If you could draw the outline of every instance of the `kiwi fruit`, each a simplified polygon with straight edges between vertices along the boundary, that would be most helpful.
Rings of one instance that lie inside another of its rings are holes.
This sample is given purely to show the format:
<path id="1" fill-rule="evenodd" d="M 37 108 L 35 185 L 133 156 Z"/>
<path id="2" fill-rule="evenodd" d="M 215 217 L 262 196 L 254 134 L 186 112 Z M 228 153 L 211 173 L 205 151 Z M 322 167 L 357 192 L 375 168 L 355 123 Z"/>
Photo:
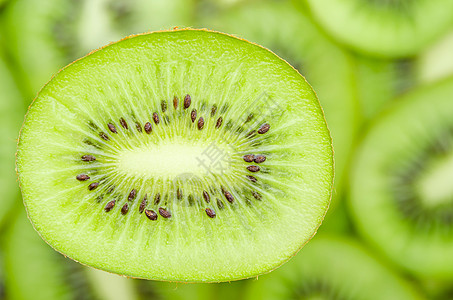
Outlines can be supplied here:
<path id="1" fill-rule="evenodd" d="M 2 91 L 0 95 L 0 185 L 0 189 L 2 193 L 0 216 L 0 228 L 16 202 L 19 191 L 16 181 L 16 177 L 14 163 L 14 156 L 16 149 L 18 131 L 23 121 L 23 115 L 25 111 L 22 103 L 22 97 L 10 70 L 0 50 L 0 90 Z"/>
<path id="2" fill-rule="evenodd" d="M 6 279 L 6 292 L 7 298 L 12 300 L 41 299 L 51 300 L 74 299 L 95 299 L 91 290 L 81 270 L 82 266 L 60 255 L 48 247 L 39 237 L 33 229 L 24 212 L 20 212 L 12 221 L 2 240 L 5 251 L 5 268 L 8 275 Z"/>
<path id="3" fill-rule="evenodd" d="M 5 299 L 5 293 L 4 289 L 5 283 L 4 285 L 5 280 L 4 275 L 4 271 L 3 254 L 1 248 L 0 250 L 0 299 Z"/>
<path id="4" fill-rule="evenodd" d="M 203 19 L 200 25 L 235 34 L 258 43 L 274 51 L 278 55 L 289 61 L 311 84 L 319 97 L 332 135 L 335 152 L 335 198 L 342 193 L 342 189 L 349 156 L 355 143 L 354 141 L 360 117 L 359 112 L 359 105 L 355 88 L 355 66 L 353 58 L 325 36 L 308 17 L 308 16 L 290 1 L 255 1 L 224 10 L 219 13 Z M 333 201 L 332 205 L 335 206 L 337 201 Z"/>
<path id="5" fill-rule="evenodd" d="M 69 259 L 65 258 L 49 248 L 33 229 L 24 212 L 20 212 L 12 221 L 4 236 L 2 243 L 5 247 L 6 270 L 8 275 L 6 288 L 7 299 L 14 300 L 42 299 L 53 300 L 73 299 L 78 300 L 102 300 L 129 299 L 134 300 L 139 299 L 131 279 L 122 278 L 117 275 L 111 274 L 83 266 Z"/>
<path id="6" fill-rule="evenodd" d="M 251 281 L 251 279 L 238 281 L 218 283 L 188 283 L 166 282 L 161 282 L 137 279 L 135 281 L 140 299 L 170 300 L 181 300 L 188 299 L 207 300 L 211 299 L 226 300 L 235 299 L 239 300 L 243 299 L 244 293 Z"/>
<path id="7" fill-rule="evenodd" d="M 169 29 L 175 26 L 190 26 L 192 22 L 194 0 L 174 0 L 170 1 L 152 0 L 52 0 L 16 0 L 9 4 L 5 12 L 5 38 L 11 55 L 15 60 L 20 71 L 24 87 L 28 88 L 30 95 L 34 96 L 56 71 L 81 56 L 108 43 L 134 33 L 155 30 Z"/>
<path id="8" fill-rule="evenodd" d="M 358 98 L 360 103 L 361 109 L 362 124 L 366 124 L 373 120 L 376 115 L 377 115 L 391 103 L 393 99 L 405 93 L 415 87 L 418 83 L 416 76 L 416 64 L 414 59 L 402 59 L 398 60 L 380 59 L 375 59 L 360 55 L 355 55 L 356 77 L 356 81 L 358 93 Z"/>
<path id="9" fill-rule="evenodd" d="M 287 63 L 265 48 L 225 34 L 204 30 L 185 29 L 157 32 L 130 37 L 94 52 L 63 69 L 41 91 L 29 110 L 19 138 L 16 163 L 24 202 L 34 227 L 51 246 L 68 257 L 96 268 L 133 277 L 170 281 L 215 282 L 235 280 L 254 276 L 271 271 L 288 260 L 314 235 L 326 212 L 331 195 L 333 176 L 333 163 L 331 139 L 322 110 L 313 90 L 301 75 Z"/>
<path id="10" fill-rule="evenodd" d="M 443 78 L 453 75 L 453 30 L 450 30 L 449 34 L 445 35 L 440 41 L 433 45 L 432 45 L 425 51 L 418 56 L 416 60 L 416 70 L 417 78 L 420 82 L 425 83 L 434 82 Z"/>
<path id="11" fill-rule="evenodd" d="M 453 23 L 453 2 L 449 0 L 420 0 L 414 1 L 400 0 L 300 0 L 298 1 L 306 1 L 310 12 L 319 24 L 334 38 L 348 47 L 358 52 L 374 56 L 393 58 L 400 57 L 409 57 L 414 55 L 444 34 Z"/>
<path id="12" fill-rule="evenodd" d="M 396 100 L 395 105 L 385 111 L 373 124 L 359 147 L 351 173 L 350 208 L 358 231 L 375 247 L 395 263 L 419 277 L 437 279 L 453 279 L 453 259 L 451 255 L 453 249 L 452 212 L 453 192 L 451 188 L 453 125 L 450 117 L 453 110 L 453 77 L 432 84 L 418 88 Z"/>
<path id="13" fill-rule="evenodd" d="M 354 240 L 341 237 L 317 236 L 290 262 L 281 268 L 270 274 L 265 275 L 251 283 L 244 299 L 283 299 L 338 299 L 383 300 L 422 299 L 416 290 L 389 267 L 385 265 L 365 248 Z"/>

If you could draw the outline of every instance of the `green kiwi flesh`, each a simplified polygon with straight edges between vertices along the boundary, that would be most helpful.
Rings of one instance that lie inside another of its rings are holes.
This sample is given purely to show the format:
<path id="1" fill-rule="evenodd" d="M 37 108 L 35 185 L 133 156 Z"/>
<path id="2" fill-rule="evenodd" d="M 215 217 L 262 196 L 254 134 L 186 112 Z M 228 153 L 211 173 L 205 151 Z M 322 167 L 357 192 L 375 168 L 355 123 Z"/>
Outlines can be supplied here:
<path id="1" fill-rule="evenodd" d="M 407 94 L 388 110 L 373 124 L 359 148 L 351 175 L 351 188 L 350 207 L 358 228 L 365 238 L 396 263 L 421 277 L 438 278 L 453 278 L 453 212 L 452 208 L 453 200 L 452 179 L 453 136 L 452 132 L 453 124 L 451 117 L 453 110 L 453 78 L 450 78 L 429 86 L 419 88 Z"/>
<path id="2" fill-rule="evenodd" d="M 228 281 L 255 276 L 274 269 L 292 257 L 316 232 L 328 207 L 332 189 L 333 165 L 331 139 L 316 95 L 301 75 L 273 53 L 255 44 L 220 33 L 186 29 L 152 33 L 131 37 L 110 45 L 75 62 L 58 73 L 41 91 L 29 110 L 20 135 L 16 161 L 21 189 L 28 215 L 35 228 L 52 247 L 75 260 L 93 267 L 133 277 L 173 281 L 207 282 Z"/>
<path id="3" fill-rule="evenodd" d="M 354 240 L 339 237 L 317 236 L 291 261 L 281 268 L 270 274 L 266 275 L 251 283 L 246 293 L 245 299 L 249 300 L 282 299 L 340 299 L 357 300 L 422 299 L 413 287 L 380 261 Z"/>
<path id="4" fill-rule="evenodd" d="M 449 0 L 388 0 L 299 0 L 307 2 L 310 10 L 314 17 L 327 32 L 333 37 L 356 51 L 382 57 L 408 57 L 414 55 L 448 30 L 453 22 L 453 2 Z"/>
<path id="5" fill-rule="evenodd" d="M 18 131 L 23 121 L 23 115 L 25 111 L 21 95 L 10 70 L 0 52 L 0 88 L 1 92 L 0 97 L 0 183 L 0 190 L 2 191 L 0 215 L 0 227 L 8 216 L 17 200 L 19 190 L 16 183 L 17 179 L 14 167 L 14 156 L 16 149 Z"/>

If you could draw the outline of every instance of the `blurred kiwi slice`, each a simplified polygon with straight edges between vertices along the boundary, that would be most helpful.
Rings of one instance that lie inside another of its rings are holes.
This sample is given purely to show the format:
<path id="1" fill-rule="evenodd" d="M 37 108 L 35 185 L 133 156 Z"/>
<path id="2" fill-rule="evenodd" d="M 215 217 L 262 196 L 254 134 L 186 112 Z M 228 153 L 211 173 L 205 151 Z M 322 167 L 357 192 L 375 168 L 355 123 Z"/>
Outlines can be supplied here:
<path id="1" fill-rule="evenodd" d="M 396 97 L 405 93 L 413 88 L 419 83 L 415 71 L 416 67 L 415 60 L 411 59 L 402 59 L 396 60 L 371 58 L 363 55 L 355 55 L 355 74 L 359 103 L 360 101 L 362 122 L 366 124 L 373 120 L 375 116 L 391 104 Z"/>
<path id="2" fill-rule="evenodd" d="M 0 228 L 6 218 L 10 213 L 14 203 L 21 203 L 17 199 L 19 192 L 17 185 L 17 179 L 15 171 L 14 161 L 18 134 L 25 110 L 22 100 L 22 97 L 10 70 L 0 51 L 0 140 L 0 188 L 2 192 L 0 215 Z"/>
<path id="3" fill-rule="evenodd" d="M 451 187 L 453 152 L 453 123 L 451 117 L 453 110 L 453 77 L 440 82 L 414 90 L 398 100 L 392 108 L 385 111 L 369 130 L 359 148 L 351 175 L 351 189 L 350 206 L 357 227 L 364 237 L 393 261 L 408 270 L 421 277 L 428 277 L 432 279 L 453 278 L 453 258 L 451 254 L 453 250 L 453 191 Z"/>
<path id="4" fill-rule="evenodd" d="M 193 12 L 193 0 L 174 0 L 170 1 L 152 0 L 62 0 L 16 0 L 9 4 L 5 12 L 5 43 L 9 46 L 11 55 L 16 61 L 22 74 L 23 85 L 29 88 L 30 93 L 33 97 L 55 72 L 77 58 L 108 43 L 128 35 L 155 30 L 169 29 L 175 26 L 190 26 Z"/>
<path id="5" fill-rule="evenodd" d="M 20 212 L 12 221 L 2 241 L 5 246 L 5 254 L 7 277 L 6 294 L 9 300 L 26 300 L 30 299 L 61 300 L 67 299 L 82 300 L 103 300 L 138 299 L 132 283 L 126 284 L 132 279 L 121 278 L 117 275 L 111 274 L 83 266 L 69 259 L 65 258 L 49 248 L 34 230 L 24 212 Z"/>
<path id="6" fill-rule="evenodd" d="M 246 280 L 230 282 L 216 283 L 187 283 L 165 282 L 160 282 L 145 280 L 136 280 L 138 294 L 140 295 L 140 299 L 171 300 L 176 300 L 193 299 L 202 300 L 217 299 L 222 300 L 239 299 L 237 300 L 243 299 L 244 291 L 252 280 Z"/>
<path id="7" fill-rule="evenodd" d="M 354 240 L 341 237 L 317 237 L 301 251 L 292 261 L 273 273 L 263 276 L 251 283 L 246 293 L 246 300 L 271 299 L 345 299 L 351 300 L 358 299 L 362 300 L 421 299 L 416 290 L 391 269 L 383 264 L 361 245 Z"/>
<path id="8" fill-rule="evenodd" d="M 288 61 L 305 77 L 313 87 L 317 94 L 324 110 L 332 135 L 335 152 L 335 195 L 341 194 L 346 168 L 354 141 L 359 119 L 359 106 L 355 87 L 354 64 L 352 57 L 331 41 L 319 30 L 306 14 L 290 1 L 253 1 L 227 9 L 205 18 L 200 25 L 209 27 L 234 34 L 260 44 L 272 50 L 278 55 Z"/>
<path id="9" fill-rule="evenodd" d="M 453 75 L 453 28 L 450 28 L 450 32 L 439 41 L 431 46 L 417 57 L 416 62 L 416 72 L 418 80 L 423 83 L 434 82 L 443 78 Z"/>
<path id="10" fill-rule="evenodd" d="M 14 300 L 37 299 L 55 300 L 70 299 L 93 299 L 93 294 L 81 270 L 81 266 L 51 250 L 39 237 L 33 229 L 24 212 L 20 212 L 12 221 L 3 238 L 5 253 L 5 266 L 7 274 L 6 289 L 6 293 L 9 299 Z"/>
<path id="11" fill-rule="evenodd" d="M 54 248 L 77 261 L 101 269 L 133 277 L 175 281 L 227 281 L 250 277 L 272 270 L 287 261 L 314 235 L 322 220 L 330 200 L 333 176 L 331 140 L 320 105 L 313 90 L 300 74 L 284 61 L 268 50 L 244 40 L 216 32 L 186 29 L 151 33 L 128 38 L 88 55 L 65 68 L 44 87 L 30 108 L 20 135 L 17 156 L 17 166 L 22 193 L 29 217 L 43 238 Z"/>
<path id="12" fill-rule="evenodd" d="M 358 52 L 381 57 L 409 57 L 414 55 L 444 34 L 453 23 L 453 1 L 447 0 L 420 0 L 416 1 L 402 0 L 299 0 L 306 1 L 313 16 L 319 23 L 332 37 Z"/>

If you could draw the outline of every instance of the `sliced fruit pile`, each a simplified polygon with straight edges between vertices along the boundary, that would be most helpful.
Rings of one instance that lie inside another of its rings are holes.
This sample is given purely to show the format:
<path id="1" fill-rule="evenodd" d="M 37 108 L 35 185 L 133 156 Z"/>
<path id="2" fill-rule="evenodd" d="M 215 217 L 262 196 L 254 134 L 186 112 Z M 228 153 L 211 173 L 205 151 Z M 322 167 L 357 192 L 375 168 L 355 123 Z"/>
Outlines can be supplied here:
<path id="1" fill-rule="evenodd" d="M 225 0 L 0 0 L 0 152 L 2 197 L 0 201 L 0 299 L 238 299 L 453 299 L 452 223 L 453 133 L 453 1 L 447 0 Z M 212 29 L 232 35 L 208 39 L 138 37 L 138 50 L 131 38 L 97 52 L 58 72 L 67 64 L 129 34 L 186 27 Z M 22 132 L 17 164 L 24 197 L 20 198 L 14 163 L 20 125 L 26 110 L 38 93 Z M 96 268 L 132 276 L 175 281 L 238 281 L 219 283 L 185 283 L 126 278 Z M 334 144 L 335 176 L 330 207 L 325 217 L 332 181 L 330 144 Z M 241 39 L 264 46 L 279 56 L 281 60 L 266 50 Z M 24 201 L 35 230 L 25 216 Z M 58 74 L 41 92 L 53 74 Z"/>

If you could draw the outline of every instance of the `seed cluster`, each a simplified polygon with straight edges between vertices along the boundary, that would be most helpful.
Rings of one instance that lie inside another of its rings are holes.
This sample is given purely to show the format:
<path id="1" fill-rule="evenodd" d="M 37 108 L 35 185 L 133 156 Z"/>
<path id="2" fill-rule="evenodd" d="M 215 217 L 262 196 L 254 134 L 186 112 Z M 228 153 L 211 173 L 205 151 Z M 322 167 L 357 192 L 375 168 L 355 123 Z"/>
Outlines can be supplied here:
<path id="1" fill-rule="evenodd" d="M 221 211 L 225 206 L 224 201 L 232 206 L 235 202 L 235 197 L 232 191 L 221 185 L 218 188 L 220 192 L 215 189 L 207 190 L 202 190 L 199 195 L 187 195 L 188 203 L 193 203 L 197 199 L 204 199 L 204 211 L 210 219 L 214 219 L 217 215 L 212 205 L 216 205 Z M 158 220 L 159 216 L 165 219 L 172 219 L 172 213 L 167 207 L 169 198 L 167 194 L 163 196 L 158 192 L 152 195 L 151 202 L 148 201 L 148 194 L 145 194 L 139 203 L 138 211 L 141 215 L 144 211 L 146 217 L 152 221 Z M 157 110 L 152 113 L 149 120 L 144 122 L 134 121 L 135 128 L 139 133 L 143 132 L 149 135 L 153 133 L 153 126 L 167 125 L 169 122 L 168 116 L 164 114 L 169 108 L 166 101 L 161 101 L 160 106 L 163 115 L 159 115 Z M 91 129 L 96 131 L 98 136 L 103 140 L 107 142 L 114 140 L 115 135 L 117 135 L 123 130 L 129 131 L 129 126 L 125 118 L 120 117 L 117 124 L 111 120 L 106 125 L 106 131 L 101 130 L 90 121 L 89 125 Z M 196 129 L 200 131 L 204 129 L 206 124 L 204 117 L 200 115 L 199 111 L 195 108 L 189 109 L 192 104 L 192 98 L 188 93 L 184 98 L 182 104 L 183 111 L 189 112 L 182 116 L 190 118 L 190 123 L 194 124 Z M 257 173 L 261 171 L 261 167 L 258 165 L 265 162 L 267 158 L 264 154 L 246 154 L 241 158 L 247 163 L 255 163 L 246 165 L 246 168 L 249 173 Z M 127 195 L 126 202 L 120 205 L 120 211 L 122 215 L 127 215 L 138 195 L 142 195 L 137 188 L 132 188 Z M 112 194 L 116 190 L 116 185 L 105 185 L 107 181 L 105 178 L 88 184 L 88 190 L 92 192 L 104 185 L 106 194 Z M 270 125 L 265 123 L 246 134 L 242 133 L 243 129 L 238 129 L 235 134 L 241 134 L 247 138 L 253 137 L 257 134 L 262 135 L 270 131 Z M 112 195 L 114 199 L 107 202 L 104 207 L 104 212 L 110 212 L 118 205 L 122 197 L 118 195 L 119 191 L 116 191 L 117 194 Z M 81 157 L 81 161 L 86 164 L 94 163 L 99 161 L 93 154 L 86 154 Z M 219 109 L 215 103 L 208 112 L 208 117 L 213 118 L 218 112 L 222 113 L 226 108 Z M 224 125 L 224 118 L 220 116 L 211 123 L 207 123 L 213 125 L 216 131 Z M 78 174 L 75 179 L 80 182 L 90 181 L 91 177 L 87 174 Z M 247 188 L 248 192 L 255 200 L 262 200 L 262 195 L 257 192 Z M 250 174 L 245 177 L 253 184 L 258 184 L 258 178 Z M 179 99 L 176 95 L 173 99 L 173 107 L 176 111 L 180 104 Z M 183 197 L 183 192 L 181 188 L 177 188 L 176 193 L 176 199 L 181 200 Z M 104 199 L 105 193 L 98 193 L 97 201 L 100 202 Z M 232 125 L 229 121 L 225 126 L 225 130 L 231 130 Z M 246 123 L 253 119 L 254 115 L 250 114 L 245 122 Z M 97 148 L 101 148 L 87 140 L 84 142 Z M 223 202 L 220 198 L 224 198 Z"/>

